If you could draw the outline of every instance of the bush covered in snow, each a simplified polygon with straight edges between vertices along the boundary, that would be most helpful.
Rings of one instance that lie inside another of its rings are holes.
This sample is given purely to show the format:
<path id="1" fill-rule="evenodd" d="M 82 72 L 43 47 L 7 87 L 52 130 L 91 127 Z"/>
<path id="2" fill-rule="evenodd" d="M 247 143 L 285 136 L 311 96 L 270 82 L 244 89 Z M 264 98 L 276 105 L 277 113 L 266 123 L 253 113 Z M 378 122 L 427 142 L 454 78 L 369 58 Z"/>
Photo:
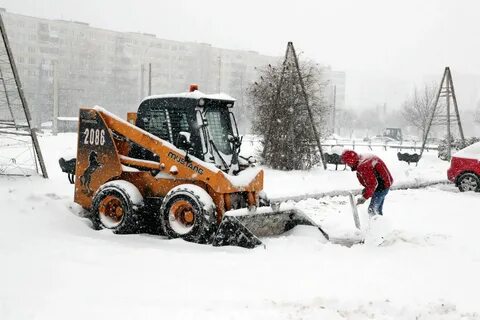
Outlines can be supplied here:
<path id="1" fill-rule="evenodd" d="M 252 126 L 253 133 L 262 137 L 262 161 L 272 168 L 284 170 L 293 170 L 308 169 L 321 161 L 317 149 L 315 135 L 312 128 L 307 106 L 300 83 L 299 74 L 292 55 L 287 55 L 288 59 L 282 64 L 275 66 L 269 65 L 259 71 L 259 78 L 248 88 L 248 96 L 255 115 Z M 327 110 L 324 98 L 324 90 L 325 84 L 320 81 L 320 69 L 313 63 L 300 61 L 299 66 L 310 108 L 320 136 L 327 117 Z"/>
<path id="2" fill-rule="evenodd" d="M 480 141 L 480 138 L 477 137 L 465 138 L 464 142 L 462 139 L 454 139 L 452 136 L 450 140 L 451 151 L 452 155 L 455 152 L 460 150 L 472 144 Z M 447 148 L 448 148 L 447 140 L 446 138 L 442 140 L 441 141 L 438 147 L 438 158 L 445 161 L 449 161 Z"/>

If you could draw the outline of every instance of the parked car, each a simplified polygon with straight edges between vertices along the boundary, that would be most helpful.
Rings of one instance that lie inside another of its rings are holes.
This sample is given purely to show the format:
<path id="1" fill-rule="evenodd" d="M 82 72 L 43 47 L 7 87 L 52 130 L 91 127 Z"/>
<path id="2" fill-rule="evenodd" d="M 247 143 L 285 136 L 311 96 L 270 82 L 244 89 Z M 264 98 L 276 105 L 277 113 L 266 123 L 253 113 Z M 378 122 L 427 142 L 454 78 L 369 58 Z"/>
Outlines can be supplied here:
<path id="1" fill-rule="evenodd" d="M 480 192 L 480 142 L 477 142 L 459 151 L 452 156 L 450 167 L 447 172 L 448 179 L 456 184 L 460 191 L 473 191 Z"/>

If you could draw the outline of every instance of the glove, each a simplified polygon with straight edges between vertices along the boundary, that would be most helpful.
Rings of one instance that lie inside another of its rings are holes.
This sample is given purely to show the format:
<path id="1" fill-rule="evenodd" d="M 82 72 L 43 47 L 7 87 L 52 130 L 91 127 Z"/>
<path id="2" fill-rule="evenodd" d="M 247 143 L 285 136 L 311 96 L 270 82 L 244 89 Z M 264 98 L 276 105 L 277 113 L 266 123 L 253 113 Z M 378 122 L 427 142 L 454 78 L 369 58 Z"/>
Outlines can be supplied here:
<path id="1" fill-rule="evenodd" d="M 366 202 L 366 199 L 362 196 L 361 196 L 357 198 L 357 203 L 355 204 L 360 205 Z"/>

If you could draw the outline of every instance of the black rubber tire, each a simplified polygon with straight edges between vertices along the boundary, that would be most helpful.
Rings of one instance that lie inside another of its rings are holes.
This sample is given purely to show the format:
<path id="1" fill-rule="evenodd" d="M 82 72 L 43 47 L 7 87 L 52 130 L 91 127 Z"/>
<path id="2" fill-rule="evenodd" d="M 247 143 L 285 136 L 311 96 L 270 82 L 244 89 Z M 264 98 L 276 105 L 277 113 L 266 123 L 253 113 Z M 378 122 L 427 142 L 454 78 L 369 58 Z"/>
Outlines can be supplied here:
<path id="1" fill-rule="evenodd" d="M 98 230 L 105 229 L 109 229 L 118 234 L 123 234 L 136 233 L 141 225 L 139 214 L 135 209 L 128 193 L 118 187 L 112 186 L 101 187 L 94 197 L 91 212 L 91 218 L 94 229 Z M 99 207 L 102 200 L 109 195 L 115 196 L 121 203 L 124 213 L 120 224 L 114 227 L 110 227 L 103 224 L 100 218 Z"/>
<path id="2" fill-rule="evenodd" d="M 457 185 L 460 191 L 462 192 L 471 191 L 480 192 L 480 177 L 475 174 L 470 172 L 466 172 L 466 173 L 461 174 L 457 180 Z M 461 184 L 467 179 L 469 179 L 472 183 L 476 183 L 476 188 L 474 188 L 474 190 L 467 189 Z"/>
<path id="3" fill-rule="evenodd" d="M 159 223 L 164 234 L 170 238 L 180 238 L 190 242 L 199 243 L 203 244 L 212 242 L 214 234 L 217 228 L 216 211 L 214 206 L 205 207 L 206 204 L 201 200 L 202 197 L 193 189 L 189 186 L 200 188 L 196 186 L 187 184 L 179 186 L 168 194 L 165 198 L 160 209 L 159 219 Z M 189 232 L 185 234 L 178 234 L 172 227 L 169 218 L 169 212 L 172 205 L 179 200 L 188 201 L 193 208 L 195 218 L 193 226 Z M 199 192 L 207 193 L 203 189 Z"/>

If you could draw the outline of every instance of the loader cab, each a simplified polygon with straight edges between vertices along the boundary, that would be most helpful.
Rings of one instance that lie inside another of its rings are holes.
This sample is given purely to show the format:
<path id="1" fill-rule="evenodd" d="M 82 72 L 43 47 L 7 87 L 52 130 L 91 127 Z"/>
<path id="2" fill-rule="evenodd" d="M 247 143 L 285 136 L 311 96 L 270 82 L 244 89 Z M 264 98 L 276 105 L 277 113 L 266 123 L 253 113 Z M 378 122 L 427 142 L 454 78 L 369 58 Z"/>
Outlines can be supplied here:
<path id="1" fill-rule="evenodd" d="M 403 141 L 402 131 L 401 128 L 385 128 L 383 134 L 384 137 L 388 137 L 398 141 Z"/>
<path id="2" fill-rule="evenodd" d="M 145 98 L 140 105 L 137 114 L 135 125 L 158 137 L 171 143 L 180 149 L 188 150 L 190 154 L 204 161 L 213 163 L 218 167 L 226 171 L 235 163 L 238 156 L 239 144 L 240 140 L 234 116 L 230 111 L 234 103 L 234 99 L 225 95 L 207 95 L 197 91 L 187 93 L 153 96 Z M 157 160 L 145 150 L 136 150 L 136 152 L 144 152 L 139 156 L 151 160 Z"/>

